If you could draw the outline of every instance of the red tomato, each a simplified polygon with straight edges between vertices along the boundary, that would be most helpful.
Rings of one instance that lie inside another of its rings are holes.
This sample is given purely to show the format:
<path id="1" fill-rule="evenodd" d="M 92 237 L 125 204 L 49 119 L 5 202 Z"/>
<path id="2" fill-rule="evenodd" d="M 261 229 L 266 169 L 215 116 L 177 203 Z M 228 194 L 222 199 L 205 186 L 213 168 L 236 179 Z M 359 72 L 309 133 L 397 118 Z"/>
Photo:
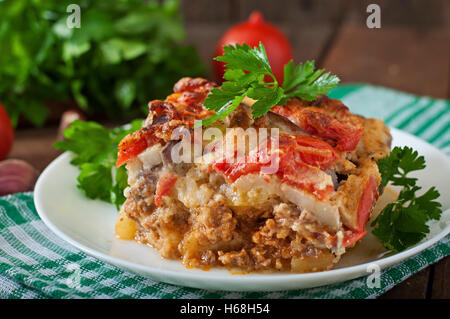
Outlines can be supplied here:
<path id="1" fill-rule="evenodd" d="M 250 16 L 248 21 L 238 24 L 229 29 L 221 38 L 216 48 L 215 56 L 223 55 L 223 45 L 240 44 L 246 43 L 252 47 L 258 46 L 261 41 L 266 50 L 271 67 L 274 74 L 278 81 L 282 84 L 283 76 L 283 71 L 284 65 L 293 59 L 292 47 L 284 34 L 276 27 L 264 21 L 261 12 L 255 11 Z M 214 60 L 213 66 L 218 82 L 222 82 L 224 71 L 224 63 Z"/>
<path id="2" fill-rule="evenodd" d="M 0 102 L 0 161 L 6 158 L 12 148 L 14 136 L 14 131 L 8 115 L 2 104 Z"/>

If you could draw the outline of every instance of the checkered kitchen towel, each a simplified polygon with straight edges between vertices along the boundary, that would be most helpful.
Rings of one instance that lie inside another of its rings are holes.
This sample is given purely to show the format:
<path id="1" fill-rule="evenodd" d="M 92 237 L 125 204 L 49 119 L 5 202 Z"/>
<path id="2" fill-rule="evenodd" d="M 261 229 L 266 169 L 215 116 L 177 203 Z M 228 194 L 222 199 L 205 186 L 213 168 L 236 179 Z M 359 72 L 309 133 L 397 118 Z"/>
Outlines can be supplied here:
<path id="1" fill-rule="evenodd" d="M 413 274 L 444 257 L 450 255 L 450 235 L 423 252 L 389 268 L 381 272 L 381 288 L 368 288 L 365 277 L 334 285 L 294 291 L 266 292 L 255 293 L 210 291 L 180 287 L 156 282 L 139 276 L 88 256 L 60 239 L 49 230 L 38 217 L 34 206 L 32 192 L 0 197 L 0 298 L 372 298 L 378 296 Z M 331 95 L 344 101 L 354 112 L 367 116 L 374 116 L 384 118 L 388 124 L 413 133 L 430 142 L 450 155 L 450 101 L 415 96 L 383 88 L 364 85 L 346 85 L 334 90 Z"/>

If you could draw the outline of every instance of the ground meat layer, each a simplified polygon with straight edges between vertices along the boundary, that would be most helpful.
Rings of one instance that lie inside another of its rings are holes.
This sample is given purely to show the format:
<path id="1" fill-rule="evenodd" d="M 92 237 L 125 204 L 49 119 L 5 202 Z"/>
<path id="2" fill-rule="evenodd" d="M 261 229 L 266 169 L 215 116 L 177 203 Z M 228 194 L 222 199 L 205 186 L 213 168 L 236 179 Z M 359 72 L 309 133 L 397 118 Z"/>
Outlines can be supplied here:
<path id="1" fill-rule="evenodd" d="M 329 269 L 339 258 L 341 252 L 336 251 L 336 235 L 319 224 L 312 214 L 305 210 L 301 211 L 292 204 L 284 203 L 277 197 L 268 198 L 255 207 L 231 206 L 229 200 L 221 187 L 224 183 L 221 176 L 200 171 L 193 167 L 186 175 L 190 182 L 187 188 L 183 180 L 177 183 L 170 196 L 166 196 L 159 207 L 154 204 L 155 182 L 159 173 L 157 168 L 141 174 L 127 193 L 127 200 L 122 207 L 122 212 L 137 222 L 138 228 L 135 239 L 143 243 L 149 244 L 160 252 L 162 258 L 181 259 L 186 266 L 207 269 L 211 267 L 223 266 L 238 272 L 272 270 L 302 272 L 319 271 Z M 202 198 L 193 201 L 189 193 L 203 194 Z"/>

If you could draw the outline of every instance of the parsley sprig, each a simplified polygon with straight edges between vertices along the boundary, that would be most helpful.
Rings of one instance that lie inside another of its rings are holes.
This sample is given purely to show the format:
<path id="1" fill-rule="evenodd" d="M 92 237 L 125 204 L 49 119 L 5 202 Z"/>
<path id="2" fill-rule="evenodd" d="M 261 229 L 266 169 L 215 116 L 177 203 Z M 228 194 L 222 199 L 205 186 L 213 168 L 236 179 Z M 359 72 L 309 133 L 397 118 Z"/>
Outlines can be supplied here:
<path id="1" fill-rule="evenodd" d="M 73 157 L 70 163 L 80 168 L 80 172 L 77 178 L 78 183 L 77 186 L 86 196 L 92 199 L 98 199 L 115 204 L 117 208 L 126 200 L 123 194 L 124 189 L 128 186 L 128 176 L 124 165 L 116 169 L 115 165 L 117 158 L 117 146 L 124 136 L 139 129 L 142 125 L 143 120 L 136 120 L 132 122 L 129 128 L 121 127 L 108 129 L 95 122 L 86 122 L 78 120 L 73 122 L 64 132 L 65 140 L 56 142 L 53 146 L 60 150 L 73 152 Z"/>
<path id="2" fill-rule="evenodd" d="M 224 62 L 227 69 L 224 74 L 224 81 L 221 88 L 214 88 L 203 103 L 205 107 L 216 112 L 213 116 L 195 124 L 207 126 L 229 115 L 242 101 L 245 96 L 257 100 L 252 106 L 253 117 L 257 118 L 267 113 L 274 105 L 284 105 L 291 97 L 297 97 L 308 100 L 315 100 L 318 95 L 327 93 L 339 83 L 339 79 L 329 73 L 324 73 L 323 69 L 315 70 L 315 61 L 309 61 L 296 65 L 291 61 L 284 66 L 284 83 L 280 86 L 271 69 L 264 46 L 262 43 L 252 49 L 248 44 L 224 46 L 224 55 L 216 57 L 215 60 Z"/>
<path id="3" fill-rule="evenodd" d="M 429 233 L 429 227 L 426 223 L 430 220 L 438 220 L 442 212 L 440 203 L 436 200 L 440 195 L 438 191 L 433 186 L 421 196 L 415 195 L 422 188 L 416 185 L 417 179 L 409 176 L 408 174 L 414 171 L 420 170 L 426 168 L 424 157 L 418 155 L 418 152 L 409 147 L 395 147 L 388 156 L 379 160 L 378 165 L 382 178 L 381 184 L 385 186 L 390 182 L 394 185 L 403 187 L 399 194 L 398 198 L 395 202 L 388 204 L 371 224 L 375 228 L 371 231 L 383 243 L 385 247 L 398 253 L 419 242 Z"/>

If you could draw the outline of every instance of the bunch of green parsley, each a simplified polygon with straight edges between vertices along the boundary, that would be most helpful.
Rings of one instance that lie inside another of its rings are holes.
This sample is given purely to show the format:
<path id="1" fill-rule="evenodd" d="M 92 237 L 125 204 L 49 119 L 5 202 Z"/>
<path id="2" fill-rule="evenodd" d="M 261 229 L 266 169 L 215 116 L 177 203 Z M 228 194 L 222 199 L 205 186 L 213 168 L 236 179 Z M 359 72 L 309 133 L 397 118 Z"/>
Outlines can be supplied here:
<path id="1" fill-rule="evenodd" d="M 15 126 L 20 115 L 36 126 L 44 124 L 50 112 L 49 105 L 56 103 L 77 104 L 87 115 L 115 119 L 133 119 L 147 112 L 146 105 L 149 99 L 166 96 L 171 90 L 173 83 L 183 76 L 203 75 L 206 71 L 194 47 L 182 45 L 185 34 L 181 18 L 178 1 L 108 0 L 97 1 L 93 0 L 74 1 L 68 0 L 2 0 L 0 4 L 0 99 L 7 109 Z M 80 6 L 80 28 L 69 28 L 66 23 L 72 13 L 65 11 L 72 2 Z"/>

